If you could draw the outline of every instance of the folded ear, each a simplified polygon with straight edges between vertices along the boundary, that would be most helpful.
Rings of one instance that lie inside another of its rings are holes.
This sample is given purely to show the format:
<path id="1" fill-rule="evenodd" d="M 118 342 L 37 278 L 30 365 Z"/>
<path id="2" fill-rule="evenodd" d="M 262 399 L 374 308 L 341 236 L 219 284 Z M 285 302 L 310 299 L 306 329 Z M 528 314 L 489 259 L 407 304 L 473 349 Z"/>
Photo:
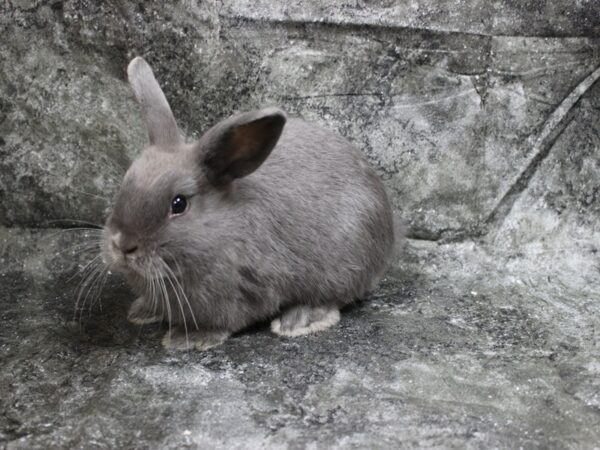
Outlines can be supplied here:
<path id="1" fill-rule="evenodd" d="M 265 160 L 275 146 L 281 134 L 286 121 L 284 112 L 276 108 L 267 108 L 233 116 L 219 123 L 210 129 L 200 140 L 198 144 L 202 157 L 202 163 L 211 182 L 215 184 L 225 184 L 236 178 L 241 178 L 255 171 Z"/>
<path id="2" fill-rule="evenodd" d="M 127 71 L 130 84 L 133 88 L 134 94 L 144 114 L 149 135 L 150 145 L 167 146 L 174 144 L 181 143 L 183 139 L 165 96 L 154 76 L 150 67 L 144 59 L 140 57 L 136 57 L 129 63 Z"/>

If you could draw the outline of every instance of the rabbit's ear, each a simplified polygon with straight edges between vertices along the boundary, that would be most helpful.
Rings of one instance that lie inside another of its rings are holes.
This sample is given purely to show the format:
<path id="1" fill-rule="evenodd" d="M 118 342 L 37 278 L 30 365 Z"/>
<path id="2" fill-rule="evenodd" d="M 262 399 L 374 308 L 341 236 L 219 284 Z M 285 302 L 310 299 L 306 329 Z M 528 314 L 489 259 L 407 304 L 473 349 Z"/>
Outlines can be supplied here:
<path id="1" fill-rule="evenodd" d="M 129 63 L 127 71 L 130 84 L 132 87 L 136 98 L 142 109 L 146 122 L 151 145 L 164 146 L 181 143 L 183 139 L 164 94 L 154 76 L 150 67 L 144 59 L 140 57 L 136 57 Z"/>
<path id="2" fill-rule="evenodd" d="M 216 184 L 225 184 L 236 178 L 241 178 L 255 171 L 265 160 L 275 146 L 281 134 L 286 121 L 285 113 L 277 108 L 267 108 L 233 116 L 219 123 L 210 129 L 200 140 L 198 144 L 202 157 L 203 164 L 210 181 Z"/>

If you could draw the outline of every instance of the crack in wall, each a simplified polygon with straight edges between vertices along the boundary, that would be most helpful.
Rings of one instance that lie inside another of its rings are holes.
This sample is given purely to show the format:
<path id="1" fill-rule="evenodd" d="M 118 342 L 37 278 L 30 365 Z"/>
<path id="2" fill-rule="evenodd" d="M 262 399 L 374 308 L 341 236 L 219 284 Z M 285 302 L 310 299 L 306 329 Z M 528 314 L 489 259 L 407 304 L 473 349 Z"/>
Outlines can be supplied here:
<path id="1" fill-rule="evenodd" d="M 482 225 L 487 228 L 486 233 L 492 225 L 497 227 L 501 225 L 509 214 L 523 191 L 528 187 L 529 183 L 543 162 L 549 154 L 553 145 L 573 118 L 574 106 L 579 100 L 595 83 L 600 77 L 600 65 L 595 70 L 576 86 L 550 115 L 535 138 L 532 150 L 523 168 L 512 181 L 507 189 L 496 204 Z"/>
<path id="2" fill-rule="evenodd" d="M 559 29 L 551 30 L 551 32 L 513 33 L 509 30 L 505 33 L 499 32 L 451 29 L 447 29 L 433 26 L 422 26 L 386 21 L 345 20 L 341 18 L 328 18 L 304 16 L 296 17 L 270 17 L 263 15 L 251 15 L 243 13 L 227 12 L 220 12 L 219 17 L 222 21 L 266 24 L 287 27 L 310 26 L 331 27 L 347 29 L 388 30 L 398 32 L 406 31 L 446 35 L 459 35 L 476 37 L 501 38 L 532 38 L 549 39 L 594 38 L 598 37 L 594 32 L 588 33 L 586 29 L 582 33 L 572 32 L 561 33 Z M 487 29 L 493 28 L 491 24 L 491 10 L 487 10 L 489 15 L 485 16 Z"/>
<path id="3" fill-rule="evenodd" d="M 470 31 L 449 30 L 432 27 L 423 27 L 390 23 L 383 22 L 353 21 L 347 21 L 331 19 L 305 18 L 283 18 L 260 16 L 252 16 L 241 14 L 226 14 L 221 13 L 219 16 L 221 20 L 235 22 L 268 24 L 271 25 L 278 25 L 284 27 L 303 27 L 307 26 L 326 27 L 345 29 L 386 30 L 398 32 L 403 31 L 418 32 L 445 35 L 457 35 L 479 37 L 493 37 L 493 35 L 485 33 Z"/>
<path id="4" fill-rule="evenodd" d="M 498 228 L 508 216 L 521 195 L 528 187 L 531 180 L 541 166 L 542 162 L 548 157 L 554 144 L 575 116 L 575 106 L 580 99 L 600 78 L 600 66 L 598 66 L 565 97 L 561 103 L 557 106 L 546 120 L 537 135 L 531 135 L 528 140 L 532 146 L 532 150 L 522 169 L 514 178 L 485 219 L 471 227 L 457 228 L 448 228 L 435 231 L 427 230 L 418 230 L 410 232 L 407 237 L 413 239 L 444 242 L 458 242 L 482 237 L 488 234 L 493 227 Z"/>

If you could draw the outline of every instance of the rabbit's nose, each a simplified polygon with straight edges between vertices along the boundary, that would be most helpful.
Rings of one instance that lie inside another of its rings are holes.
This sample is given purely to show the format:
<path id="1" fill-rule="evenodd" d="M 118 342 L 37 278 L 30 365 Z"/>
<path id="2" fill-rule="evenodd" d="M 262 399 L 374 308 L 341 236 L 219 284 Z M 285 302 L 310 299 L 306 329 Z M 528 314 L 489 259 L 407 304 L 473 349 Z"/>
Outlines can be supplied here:
<path id="1" fill-rule="evenodd" d="M 111 241 L 113 248 L 118 251 L 122 252 L 125 256 L 132 255 L 137 251 L 139 247 L 137 243 L 132 239 L 125 236 L 120 232 L 115 234 Z"/>
<path id="2" fill-rule="evenodd" d="M 136 252 L 138 248 L 137 245 L 132 245 L 134 246 L 131 246 L 124 248 L 121 249 L 123 253 L 127 255 Z"/>

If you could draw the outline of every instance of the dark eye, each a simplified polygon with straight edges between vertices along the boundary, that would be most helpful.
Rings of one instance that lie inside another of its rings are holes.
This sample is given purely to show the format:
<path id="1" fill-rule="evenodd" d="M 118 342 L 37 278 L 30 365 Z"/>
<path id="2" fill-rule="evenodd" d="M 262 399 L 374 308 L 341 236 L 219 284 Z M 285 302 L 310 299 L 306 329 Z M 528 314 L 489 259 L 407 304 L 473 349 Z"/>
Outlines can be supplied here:
<path id="1" fill-rule="evenodd" d="M 186 210 L 187 204 L 187 200 L 185 196 L 181 195 L 178 195 L 172 200 L 171 205 L 171 210 L 172 214 L 176 215 L 181 214 Z"/>

